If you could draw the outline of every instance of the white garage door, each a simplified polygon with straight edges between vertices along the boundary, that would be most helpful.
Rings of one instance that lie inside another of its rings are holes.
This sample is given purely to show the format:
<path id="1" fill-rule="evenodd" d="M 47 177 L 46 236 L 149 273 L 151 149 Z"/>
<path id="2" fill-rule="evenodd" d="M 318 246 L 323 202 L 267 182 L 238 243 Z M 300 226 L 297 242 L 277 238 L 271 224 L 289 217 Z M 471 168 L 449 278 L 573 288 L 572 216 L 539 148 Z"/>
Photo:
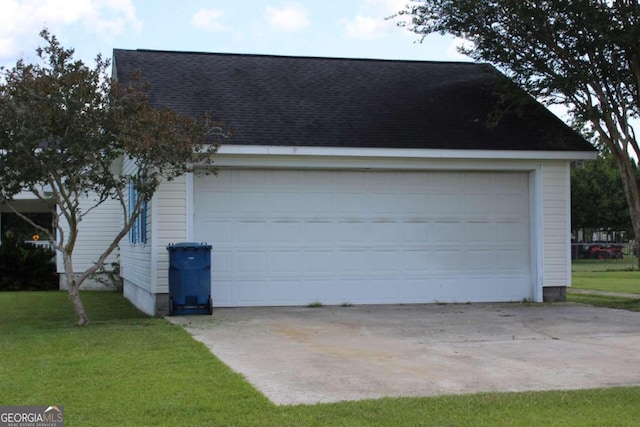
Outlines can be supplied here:
<path id="1" fill-rule="evenodd" d="M 215 306 L 303 305 L 315 302 L 334 304 L 511 301 L 532 297 L 530 265 L 528 175 L 524 173 L 484 173 L 275 170 L 223 170 L 216 176 L 195 177 L 195 198 L 194 238 L 212 244 L 212 293 Z"/>

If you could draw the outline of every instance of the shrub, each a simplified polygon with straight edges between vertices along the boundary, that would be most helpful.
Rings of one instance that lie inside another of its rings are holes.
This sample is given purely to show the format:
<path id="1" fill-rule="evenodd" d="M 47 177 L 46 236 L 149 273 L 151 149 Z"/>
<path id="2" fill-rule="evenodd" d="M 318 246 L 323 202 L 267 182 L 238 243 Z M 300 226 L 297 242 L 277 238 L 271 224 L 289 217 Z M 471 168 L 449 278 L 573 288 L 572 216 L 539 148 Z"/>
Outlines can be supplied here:
<path id="1" fill-rule="evenodd" d="M 0 291 L 50 290 L 58 289 L 59 285 L 54 258 L 56 252 L 48 248 L 25 243 L 10 233 L 7 234 L 0 245 Z"/>

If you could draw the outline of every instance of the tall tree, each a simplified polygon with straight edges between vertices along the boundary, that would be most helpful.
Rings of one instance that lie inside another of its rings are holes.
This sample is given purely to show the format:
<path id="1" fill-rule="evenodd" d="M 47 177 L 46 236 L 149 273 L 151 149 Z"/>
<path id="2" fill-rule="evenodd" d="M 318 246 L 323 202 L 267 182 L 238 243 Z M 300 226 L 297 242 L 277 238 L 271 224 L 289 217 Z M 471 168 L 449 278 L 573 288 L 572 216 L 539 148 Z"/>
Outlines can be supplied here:
<path id="1" fill-rule="evenodd" d="M 39 64 L 28 64 L 21 60 L 10 70 L 3 70 L 0 79 L 0 200 L 42 233 L 62 255 L 70 297 L 80 325 L 87 325 L 89 321 L 80 297 L 79 288 L 86 279 L 99 270 L 141 213 L 144 202 L 150 200 L 163 180 L 171 180 L 189 171 L 194 163 L 211 168 L 212 156 L 218 147 L 220 139 L 229 135 L 222 126 L 206 117 L 196 120 L 168 110 L 157 110 L 151 107 L 146 96 L 146 86 L 137 78 L 130 87 L 122 87 L 108 76 L 109 62 L 98 55 L 95 67 L 91 68 L 73 57 L 74 50 L 63 48 L 55 36 L 45 30 L 40 33 L 47 45 L 37 50 Z M 81 220 L 110 198 L 117 200 L 121 209 L 122 227 L 92 266 L 78 274 L 73 268 L 73 256 Z M 15 195 L 27 190 L 49 208 L 53 217 L 52 231 L 32 221 L 13 206 Z M 131 173 L 126 174 L 116 165 L 125 158 L 133 160 L 136 166 Z M 135 188 L 135 199 L 132 204 L 125 197 L 129 185 Z"/>
<path id="2" fill-rule="evenodd" d="M 619 168 L 635 235 L 640 237 L 640 184 L 634 171 L 634 158 L 640 158 L 640 149 L 633 124 L 640 116 L 640 2 L 636 0 L 444 0 L 415 0 L 399 13 L 401 24 L 423 37 L 432 33 L 448 33 L 472 43 L 460 50 L 474 59 L 492 63 L 531 95 L 548 104 L 564 104 L 575 120 L 594 131 L 614 157 Z"/>

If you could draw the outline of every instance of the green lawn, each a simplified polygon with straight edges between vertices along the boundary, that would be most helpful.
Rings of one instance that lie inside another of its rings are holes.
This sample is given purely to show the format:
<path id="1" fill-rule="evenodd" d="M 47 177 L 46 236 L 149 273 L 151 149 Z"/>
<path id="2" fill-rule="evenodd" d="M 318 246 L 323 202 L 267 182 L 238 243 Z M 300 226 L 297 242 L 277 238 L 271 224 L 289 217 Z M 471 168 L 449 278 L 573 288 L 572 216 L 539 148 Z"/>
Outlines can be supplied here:
<path id="1" fill-rule="evenodd" d="M 518 393 L 496 393 L 430 398 L 401 398 L 314 405 L 274 406 L 239 376 L 232 372 L 202 345 L 191 338 L 184 330 L 161 319 L 143 316 L 120 295 L 110 293 L 84 292 L 83 296 L 92 325 L 87 328 L 75 327 L 73 314 L 65 293 L 56 292 L 42 293 L 0 293 L 0 405 L 64 405 L 66 426 L 365 426 L 503 426 L 526 425 L 565 426 L 633 426 L 640 417 L 640 387 L 615 388 L 592 390 Z"/>
<path id="2" fill-rule="evenodd" d="M 602 307 L 621 309 L 638 312 L 640 311 L 640 296 L 636 299 L 626 298 L 617 296 L 590 294 L 581 294 L 571 293 L 567 295 L 567 301 L 592 305 Z"/>
<path id="3" fill-rule="evenodd" d="M 638 271 L 637 259 L 632 256 L 627 256 L 622 259 L 581 259 L 572 261 L 572 272 L 576 273 L 589 272 L 618 271 L 629 270 L 627 271 L 633 270 Z"/>
<path id="4" fill-rule="evenodd" d="M 604 291 L 640 294 L 640 271 L 615 271 L 593 272 L 574 272 L 572 274 L 572 287 L 578 289 L 584 289 Z"/>

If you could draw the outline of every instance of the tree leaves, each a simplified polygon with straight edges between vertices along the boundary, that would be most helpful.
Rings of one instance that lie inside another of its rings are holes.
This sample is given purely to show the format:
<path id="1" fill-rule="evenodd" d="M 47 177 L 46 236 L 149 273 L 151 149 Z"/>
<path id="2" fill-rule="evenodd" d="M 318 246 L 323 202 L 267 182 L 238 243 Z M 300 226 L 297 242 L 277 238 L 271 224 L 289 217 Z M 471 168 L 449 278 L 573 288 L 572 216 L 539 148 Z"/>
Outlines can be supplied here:
<path id="1" fill-rule="evenodd" d="M 585 124 L 604 143 L 619 167 L 635 233 L 640 236 L 640 190 L 635 171 L 636 160 L 640 157 L 640 148 L 634 126 L 640 116 L 640 2 L 636 0 L 499 0 L 489 1 L 467 0 L 415 0 L 396 16 L 404 20 L 399 23 L 422 37 L 434 32 L 447 33 L 472 41 L 473 46 L 465 51 L 474 59 L 492 63 L 500 69 L 520 87 L 536 98 L 548 104 L 565 104 L 576 122 Z"/>
<path id="2" fill-rule="evenodd" d="M 148 86 L 136 75 L 129 87 L 123 87 L 108 76 L 109 61 L 98 55 L 93 68 L 73 58 L 73 49 L 64 49 L 55 37 L 45 30 L 40 33 L 47 45 L 37 50 L 40 63 L 28 64 L 21 60 L 10 70 L 4 70 L 0 84 L 0 200 L 11 205 L 14 197 L 26 189 L 44 201 L 47 197 L 41 189 L 46 188 L 52 193 L 55 204 L 51 209 L 55 231 L 43 230 L 56 249 L 62 253 L 70 292 L 81 325 L 88 322 L 77 293 L 78 288 L 84 280 L 101 267 L 105 260 L 126 234 L 141 211 L 144 202 L 152 198 L 162 180 L 172 180 L 190 170 L 195 163 L 210 167 L 221 138 L 230 136 L 222 124 L 205 117 L 198 119 L 181 115 L 169 109 L 159 110 L 150 107 L 146 92 Z M 74 249 L 81 220 L 108 199 L 120 200 L 122 229 L 108 245 L 92 267 L 77 275 L 72 266 Z M 128 182 L 134 182 L 138 199 L 131 205 L 124 200 Z M 132 159 L 137 167 L 127 174 L 117 166 L 124 159 Z"/>

